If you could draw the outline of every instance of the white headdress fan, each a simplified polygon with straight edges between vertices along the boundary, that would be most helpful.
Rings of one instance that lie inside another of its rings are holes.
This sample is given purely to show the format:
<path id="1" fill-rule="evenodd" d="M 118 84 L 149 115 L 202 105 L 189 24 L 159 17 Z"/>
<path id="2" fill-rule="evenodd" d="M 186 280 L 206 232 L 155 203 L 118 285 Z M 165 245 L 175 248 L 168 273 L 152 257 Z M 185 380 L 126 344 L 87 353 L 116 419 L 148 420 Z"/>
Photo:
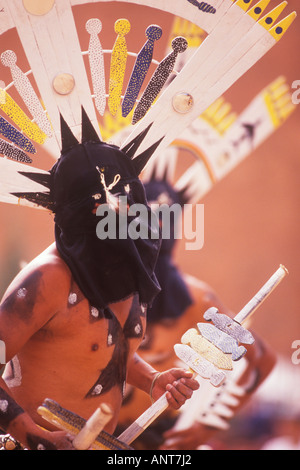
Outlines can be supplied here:
<path id="1" fill-rule="evenodd" d="M 103 50 L 101 42 L 101 5 L 107 1 L 61 0 L 0 0 L 0 31 L 2 35 L 16 28 L 29 68 L 24 71 L 19 64 L 19 57 L 7 43 L 7 50 L 0 51 L 2 65 L 10 70 L 11 82 L 0 89 L 0 132 L 4 138 L 0 137 L 0 151 L 6 158 L 0 158 L 0 200 L 39 207 L 39 203 L 16 197 L 12 193 L 36 193 L 47 195 L 48 189 L 42 178 L 49 173 L 28 166 L 36 142 L 43 145 L 57 159 L 60 153 L 60 114 L 77 137 L 81 128 L 81 108 L 83 107 L 99 134 L 99 121 L 105 112 L 113 114 L 122 110 L 122 117 L 127 120 L 131 112 L 134 117 L 127 137 L 120 147 L 130 153 L 132 158 L 138 158 L 147 152 L 149 158 L 161 153 L 212 104 L 280 40 L 296 17 L 296 13 L 292 12 L 282 19 L 279 18 L 288 2 L 276 3 L 269 13 L 264 12 L 270 0 L 212 0 L 208 2 L 200 2 L 196 0 L 124 0 L 111 2 L 115 5 L 115 26 L 116 40 L 109 51 Z M 126 36 L 133 27 L 126 18 L 118 18 L 118 4 L 131 3 L 165 11 L 190 22 L 206 32 L 207 37 L 191 56 L 182 69 L 176 72 L 176 64 L 186 49 L 186 42 L 183 37 L 174 39 L 173 49 L 163 61 L 155 61 L 155 47 L 162 33 L 158 25 L 149 25 L 145 37 L 137 41 L 137 51 L 127 51 Z M 92 3 L 97 14 L 86 22 L 86 33 L 89 44 L 88 50 L 82 50 L 74 18 L 74 7 Z M 136 58 L 129 83 L 123 83 L 129 54 Z M 22 105 L 18 105 L 9 92 L 13 87 L 20 97 Z M 157 66 L 154 77 L 149 74 L 149 64 L 154 62 Z M 109 62 L 109 80 L 104 79 Z M 30 172 L 29 179 L 25 172 Z"/>

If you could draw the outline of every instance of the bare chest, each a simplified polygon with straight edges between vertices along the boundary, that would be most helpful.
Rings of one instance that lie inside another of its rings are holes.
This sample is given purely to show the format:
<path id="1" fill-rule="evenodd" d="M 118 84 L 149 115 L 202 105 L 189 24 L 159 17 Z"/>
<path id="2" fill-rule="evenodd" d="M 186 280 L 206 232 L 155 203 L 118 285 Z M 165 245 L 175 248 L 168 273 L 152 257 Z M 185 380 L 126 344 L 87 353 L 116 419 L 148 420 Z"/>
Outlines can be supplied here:
<path id="1" fill-rule="evenodd" d="M 106 394 L 115 388 L 123 395 L 128 363 L 138 348 L 145 334 L 146 322 L 146 313 L 139 303 L 137 297 L 115 304 L 104 310 L 100 310 L 91 305 L 74 284 L 71 289 L 65 306 L 53 319 L 32 338 L 30 349 L 35 354 L 38 348 L 40 358 L 45 350 L 44 369 L 47 358 L 51 357 L 51 368 L 55 364 L 57 376 L 64 376 L 64 383 L 73 386 L 73 377 L 84 376 L 84 396 L 87 398 Z"/>

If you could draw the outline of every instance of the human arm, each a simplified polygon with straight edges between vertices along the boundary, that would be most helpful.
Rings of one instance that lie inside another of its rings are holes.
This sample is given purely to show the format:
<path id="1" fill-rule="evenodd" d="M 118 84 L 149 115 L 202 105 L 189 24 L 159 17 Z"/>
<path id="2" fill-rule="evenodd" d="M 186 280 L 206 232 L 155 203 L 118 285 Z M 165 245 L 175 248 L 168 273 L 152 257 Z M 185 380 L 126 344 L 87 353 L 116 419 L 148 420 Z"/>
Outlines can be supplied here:
<path id="1" fill-rule="evenodd" d="M 55 315 L 60 301 L 60 294 L 55 293 L 56 282 L 62 276 L 57 267 L 47 263 L 43 266 L 30 265 L 17 276 L 6 291 L 0 305 L 0 339 L 5 345 L 7 362 L 23 351 L 32 337 Z M 27 448 L 31 449 L 42 448 L 53 449 L 70 448 L 71 444 L 65 433 L 51 433 L 40 428 L 23 408 L 21 404 L 16 402 L 13 392 L 7 385 L 4 379 L 0 377 L 0 428 L 5 432 L 10 434 Z"/>
<path id="2" fill-rule="evenodd" d="M 176 428 L 176 426 L 164 434 L 164 442 L 160 449 L 169 450 L 173 450 L 196 449 L 200 446 L 206 444 L 227 426 L 229 427 L 232 417 L 236 416 L 240 411 L 251 399 L 259 387 L 269 375 L 276 363 L 276 356 L 271 348 L 256 335 L 252 332 L 256 342 L 251 346 L 247 346 L 248 351 L 244 359 L 245 364 L 242 368 L 242 372 L 236 378 L 235 385 L 242 388 L 243 393 L 238 396 L 233 396 L 233 405 L 226 405 L 229 412 L 227 419 L 224 415 L 215 420 L 216 426 L 206 424 L 207 418 L 201 418 L 201 414 L 204 410 L 202 405 L 201 412 L 197 412 L 197 406 L 194 410 L 194 421 L 185 429 Z M 223 389 L 221 389 L 219 394 L 212 395 L 211 400 L 207 402 L 207 413 L 216 413 L 218 402 L 224 407 L 222 403 L 222 397 Z M 201 391 L 199 395 L 199 400 L 201 400 Z"/>
<path id="3" fill-rule="evenodd" d="M 3 431 L 12 436 L 26 448 L 32 450 L 69 450 L 73 449 L 71 440 L 67 433 L 59 431 L 57 432 L 51 432 L 44 430 L 35 424 L 29 414 L 25 412 L 21 406 L 17 404 L 9 390 L 5 384 L 4 380 L 0 376 L 0 427 Z"/>
<path id="4" fill-rule="evenodd" d="M 246 366 L 243 370 L 242 374 L 236 379 L 236 385 L 242 388 L 244 393 L 234 400 L 235 405 L 230 407 L 231 409 L 229 415 L 235 416 L 251 399 L 259 387 L 269 375 L 276 363 L 276 356 L 273 350 L 256 334 L 252 332 L 256 342 L 252 345 L 247 345 L 247 353 L 245 357 Z M 166 450 L 177 449 L 195 449 L 199 446 L 205 444 L 219 432 L 221 428 L 205 425 L 206 419 L 202 419 L 197 416 L 197 411 L 195 408 L 194 421 L 185 429 L 180 429 L 175 427 L 164 434 L 165 441 L 161 448 Z M 193 279 L 193 283 L 189 283 L 195 299 L 194 307 L 190 309 L 191 322 L 197 323 L 205 311 L 212 306 L 217 307 L 219 311 L 233 318 L 235 314 L 226 309 L 212 288 L 201 281 Z M 211 402 L 207 404 L 208 415 L 211 409 L 216 409 L 215 396 L 212 396 Z M 225 418 L 223 415 L 220 419 L 224 425 L 230 425 L 230 418 Z M 201 392 L 198 399 L 201 400 Z M 203 405 L 200 412 L 203 413 Z"/>
<path id="5" fill-rule="evenodd" d="M 163 372 L 159 372 L 138 356 L 136 353 L 129 365 L 128 372 L 128 383 L 144 391 L 149 395 L 151 390 L 152 399 L 155 401 L 167 391 L 166 397 L 170 406 L 175 409 L 179 408 L 184 404 L 187 399 L 191 398 L 193 392 L 199 388 L 199 384 L 193 377 L 192 373 L 180 368 L 173 368 Z"/>

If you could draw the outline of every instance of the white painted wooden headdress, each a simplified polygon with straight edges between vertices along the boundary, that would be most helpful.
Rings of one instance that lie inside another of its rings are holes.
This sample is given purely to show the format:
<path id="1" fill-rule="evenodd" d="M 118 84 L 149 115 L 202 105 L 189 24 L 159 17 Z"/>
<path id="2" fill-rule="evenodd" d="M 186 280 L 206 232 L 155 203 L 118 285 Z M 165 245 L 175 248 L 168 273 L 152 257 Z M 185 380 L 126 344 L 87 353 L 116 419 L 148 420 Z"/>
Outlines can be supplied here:
<path id="1" fill-rule="evenodd" d="M 279 17 L 288 3 L 284 1 L 265 14 L 265 10 L 271 0 L 212 0 L 208 2 L 200 2 L 196 0 L 126 0 L 115 1 L 115 24 L 116 40 L 108 52 L 101 47 L 101 9 L 97 10 L 100 18 L 91 18 L 86 24 L 86 33 L 89 38 L 88 51 L 82 50 L 73 13 L 75 6 L 91 3 L 83 0 L 1 0 L 0 33 L 4 34 L 16 27 L 30 70 L 21 70 L 16 53 L 10 49 L 0 51 L 2 64 L 10 69 L 12 79 L 11 83 L 0 88 L 0 132 L 4 138 L 0 138 L 0 152 L 7 158 L 0 158 L 0 201 L 40 207 L 24 198 L 16 198 L 13 193 L 38 192 L 47 194 L 48 188 L 43 183 L 43 174 L 47 178 L 48 172 L 27 165 L 30 161 L 30 154 L 35 152 L 35 142 L 43 144 L 55 159 L 59 157 L 61 149 L 61 116 L 63 116 L 73 134 L 80 140 L 83 107 L 100 138 L 99 122 L 108 112 L 112 116 L 119 114 L 128 124 L 128 118 L 133 119 L 119 148 L 131 151 L 131 158 L 137 158 L 146 152 L 154 158 L 181 137 L 185 143 L 193 141 L 184 130 L 197 125 L 200 116 L 210 116 L 213 104 L 244 74 L 280 40 L 296 17 L 294 11 L 280 21 Z M 187 43 L 184 37 L 175 38 L 172 44 L 172 50 L 162 62 L 154 61 L 156 43 L 163 32 L 158 25 L 150 25 L 146 31 L 146 37 L 135 52 L 127 51 L 126 38 L 131 26 L 128 20 L 118 17 L 118 4 L 129 3 L 156 8 L 171 13 L 177 18 L 185 20 L 205 31 L 207 36 L 181 69 L 176 67 L 181 55 L 186 53 Z M 137 57 L 128 84 L 124 83 L 128 55 Z M 13 86 L 23 101 L 22 109 L 11 96 L 10 90 Z M 217 158 L 212 157 L 214 175 L 217 180 L 224 170 L 218 168 Z M 153 62 L 158 65 L 153 76 L 149 77 L 149 66 Z M 110 65 L 109 82 L 105 78 L 105 66 L 108 60 Z M 92 5 L 99 6 L 106 0 L 93 0 Z"/>
<path id="2" fill-rule="evenodd" d="M 174 190 L 182 195 L 183 200 L 187 203 L 194 204 L 198 202 L 224 177 L 246 158 L 253 154 L 257 148 L 283 125 L 296 108 L 292 101 L 292 92 L 284 76 L 279 76 L 256 96 L 239 115 L 233 111 L 232 106 L 223 97 L 219 98 L 186 129 L 179 138 L 175 139 L 169 147 L 150 161 L 143 175 L 143 182 L 147 182 L 155 176 L 156 180 L 164 179 L 173 186 Z M 189 151 L 190 155 L 188 168 L 180 173 L 179 171 L 181 150 Z"/>

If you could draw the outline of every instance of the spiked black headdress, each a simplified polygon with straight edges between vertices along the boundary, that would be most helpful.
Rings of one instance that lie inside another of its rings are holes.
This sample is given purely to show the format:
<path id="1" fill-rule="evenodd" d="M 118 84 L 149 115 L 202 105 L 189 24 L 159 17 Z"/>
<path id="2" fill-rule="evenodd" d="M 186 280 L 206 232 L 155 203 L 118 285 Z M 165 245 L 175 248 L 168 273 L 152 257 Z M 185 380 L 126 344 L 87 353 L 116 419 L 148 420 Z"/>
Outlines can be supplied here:
<path id="1" fill-rule="evenodd" d="M 82 111 L 82 139 L 80 144 L 61 115 L 62 154 L 49 173 L 21 173 L 48 190 L 32 193 L 14 193 L 19 198 L 23 198 L 49 209 L 55 214 L 55 236 L 57 248 L 62 258 L 69 267 L 77 283 L 91 304 L 98 309 L 106 308 L 108 304 L 122 300 L 138 292 L 141 303 L 149 305 L 160 289 L 154 274 L 154 269 L 160 245 L 160 239 L 142 238 L 133 241 L 129 236 L 125 239 L 110 239 L 100 240 L 96 234 L 96 227 L 100 220 L 96 213 L 98 205 L 110 203 L 110 199 L 119 196 L 127 196 L 127 205 L 140 204 L 147 208 L 150 223 L 150 209 L 147 204 L 143 185 L 138 176 L 154 150 L 151 148 L 134 159 L 135 152 L 143 140 L 144 133 L 122 150 L 115 146 L 102 142 L 83 108 Z"/>
<path id="2" fill-rule="evenodd" d="M 102 150 L 111 148 L 122 153 L 124 159 L 131 160 L 132 164 L 132 171 L 137 177 L 141 173 L 143 169 L 160 143 L 161 139 L 156 142 L 143 152 L 136 157 L 137 151 L 152 126 L 150 125 L 139 135 L 126 145 L 121 151 L 114 146 L 102 142 L 83 107 L 82 110 L 82 136 L 81 145 L 64 119 L 62 115 L 60 115 L 62 148 L 60 161 L 65 154 L 75 148 L 79 149 L 82 144 L 103 144 Z M 16 187 L 23 187 L 25 191 L 11 191 L 6 197 L 7 200 L 10 196 L 14 196 L 31 206 L 43 208 L 54 212 L 55 200 L 50 192 L 50 188 L 53 175 L 53 169 L 49 172 L 33 169 L 35 171 L 28 171 L 24 170 L 24 165 L 14 163 L 14 175 L 16 172 L 16 165 L 21 168 L 17 173 L 27 178 L 37 184 L 28 184 L 23 177 L 19 184 L 16 181 Z M 7 163 L 7 175 L 12 164 L 9 160 Z M 31 190 L 26 190 L 27 185 Z M 54 168 L 59 166 L 55 164 Z"/>

